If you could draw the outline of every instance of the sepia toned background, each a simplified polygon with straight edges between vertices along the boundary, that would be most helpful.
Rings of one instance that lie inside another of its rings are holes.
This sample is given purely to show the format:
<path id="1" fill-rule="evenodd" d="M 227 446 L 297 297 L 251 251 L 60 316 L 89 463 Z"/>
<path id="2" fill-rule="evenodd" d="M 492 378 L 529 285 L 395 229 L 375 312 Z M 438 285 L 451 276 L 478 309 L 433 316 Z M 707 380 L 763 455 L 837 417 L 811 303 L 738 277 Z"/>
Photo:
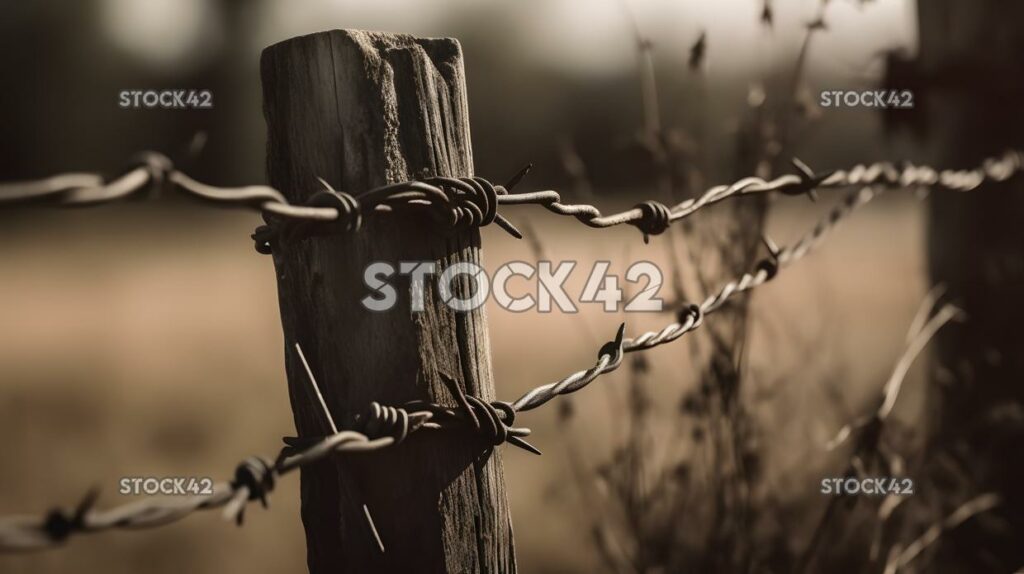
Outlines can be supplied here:
<path id="1" fill-rule="evenodd" d="M 78 170 L 116 173 L 141 149 L 161 150 L 197 180 L 228 186 L 263 182 L 264 131 L 258 70 L 259 51 L 276 41 L 329 28 L 357 28 L 459 38 L 464 48 L 477 174 L 500 181 L 531 161 L 535 166 L 523 189 L 556 189 L 610 211 L 659 194 L 642 142 L 646 123 L 643 60 L 637 58 L 637 29 L 652 42 L 661 125 L 676 126 L 680 152 L 696 167 L 687 172 L 690 192 L 751 174 L 740 143 L 758 102 L 786 92 L 809 23 L 823 13 L 820 1 L 772 1 L 770 26 L 761 1 L 672 2 L 665 0 L 347 1 L 109 0 L 71 3 L 48 0 L 1 7 L 0 181 Z M 116 487 L 121 476 L 230 476 L 237 461 L 250 454 L 271 455 L 294 430 L 284 375 L 282 340 L 272 263 L 254 251 L 248 236 L 260 221 L 256 214 L 218 210 L 170 196 L 155 201 L 69 211 L 37 209 L 0 212 L 0 514 L 35 513 L 74 505 L 91 485 L 101 488 L 100 506 L 125 502 Z M 841 427 L 869 410 L 901 353 L 918 304 L 929 288 L 928 209 L 913 191 L 887 194 L 840 227 L 818 251 L 751 295 L 741 397 L 758 452 L 757 498 L 764 503 L 753 545 L 798 555 L 811 539 L 827 501 L 818 493 L 820 479 L 844 474 L 845 455 L 824 448 Z M 503 452 L 521 572 L 618 571 L 596 546 L 600 524 L 622 522 L 601 467 L 618 455 L 637 367 L 610 374 L 560 408 L 542 409 L 520 417 L 545 455 L 538 458 L 513 448 Z M 912 119 L 865 109 L 820 109 L 814 104 L 823 89 L 865 89 L 885 83 L 893 53 L 912 59 L 918 46 L 918 12 L 912 0 L 834 1 L 823 8 L 828 28 L 815 36 L 793 97 L 801 124 L 784 151 L 821 170 L 890 158 L 935 159 L 934 149 Z M 305 572 L 297 476 L 278 484 L 267 511 L 252 506 L 241 529 L 224 522 L 212 511 L 157 530 L 80 536 L 58 551 L 0 558 L 1 572 Z M 620 315 L 586 304 L 579 314 L 510 313 L 490 304 L 488 314 L 497 394 L 507 399 L 585 366 L 623 319 L 634 333 L 663 326 L 669 315 Z M 610 258 L 617 273 L 641 258 L 691 275 L 693 263 L 668 244 L 691 244 L 669 233 L 645 245 L 636 229 L 593 230 L 528 206 L 505 211 L 535 239 L 517 241 L 494 229 L 483 229 L 483 261 L 490 272 L 509 260 L 578 260 L 569 293 L 579 292 L 592 261 Z M 680 401 L 702 381 L 701 355 L 682 341 L 647 352 L 645 432 L 656 449 L 673 450 L 693 476 L 704 475 L 697 422 L 680 420 Z M 769 204 L 766 231 L 780 244 L 796 240 L 841 197 L 827 192 L 815 204 L 802 197 L 780 197 Z M 213 91 L 214 110 L 124 110 L 116 105 L 119 90 L 205 88 Z M 925 443 L 928 368 L 923 360 L 913 368 L 896 410 L 904 446 Z M 664 528 L 702 530 L 705 518 L 698 511 L 670 519 Z M 706 224 L 713 228 L 733 212 L 715 207 Z M 715 246 L 699 229 L 695 248 Z"/>

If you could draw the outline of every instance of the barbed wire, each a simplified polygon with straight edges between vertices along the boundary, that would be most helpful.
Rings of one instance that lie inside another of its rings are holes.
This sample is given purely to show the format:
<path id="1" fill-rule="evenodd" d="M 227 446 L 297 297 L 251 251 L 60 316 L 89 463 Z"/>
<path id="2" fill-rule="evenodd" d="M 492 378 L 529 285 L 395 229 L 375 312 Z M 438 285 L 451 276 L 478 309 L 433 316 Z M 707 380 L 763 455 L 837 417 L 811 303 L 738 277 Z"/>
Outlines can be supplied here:
<path id="1" fill-rule="evenodd" d="M 756 263 L 754 271 L 745 273 L 739 278 L 729 282 L 698 304 L 682 305 L 678 312 L 677 320 L 658 331 L 649 331 L 633 338 L 623 339 L 624 324 L 620 325 L 616 339 L 601 348 L 598 362 L 591 368 L 577 372 L 559 381 L 535 388 L 513 403 L 513 407 L 518 411 L 527 411 L 542 405 L 559 395 L 575 392 L 585 387 L 599 376 L 616 370 L 621 364 L 624 353 L 647 350 L 676 340 L 701 326 L 706 315 L 714 312 L 726 304 L 730 298 L 764 284 L 775 278 L 779 270 L 805 257 L 834 228 L 857 209 L 882 193 L 882 188 L 865 187 L 849 194 L 807 233 L 790 246 L 780 249 L 766 234 L 762 239 L 770 255 Z"/>
<path id="2" fill-rule="evenodd" d="M 487 401 L 464 393 L 454 379 L 441 372 L 441 377 L 458 407 L 453 408 L 421 400 L 407 402 L 399 408 L 372 402 L 368 411 L 351 419 L 351 428 L 322 437 L 285 438 L 286 445 L 272 463 L 261 457 L 249 457 L 236 467 L 233 480 L 215 483 L 212 495 L 151 498 L 101 511 L 93 509 L 98 493 L 91 490 L 71 514 L 56 508 L 45 516 L 14 516 L 0 519 L 0 552 L 36 550 L 58 546 L 73 534 L 118 529 L 152 528 L 179 520 L 196 511 L 222 508 L 223 516 L 241 525 L 247 503 L 257 500 L 267 507 L 267 496 L 279 477 L 334 454 L 375 451 L 402 443 L 409 435 L 423 429 L 470 429 L 494 446 L 507 442 L 537 455 L 541 452 L 524 440 L 531 430 L 512 426 L 517 413 L 536 409 L 558 396 L 580 391 L 602 375 L 615 371 L 622 363 L 624 354 L 650 349 L 676 340 L 701 326 L 705 316 L 721 308 L 733 297 L 773 280 L 780 270 L 805 257 L 839 223 L 885 190 L 877 183 L 850 193 L 808 232 L 791 245 L 780 249 L 767 235 L 762 238 L 769 255 L 755 265 L 755 269 L 728 283 L 698 304 L 685 305 L 679 310 L 677 320 L 658 331 L 650 331 L 633 338 L 624 338 L 625 324 L 620 324 L 614 339 L 600 347 L 595 365 L 529 391 L 513 402 Z M 874 182 L 878 178 L 858 175 Z M 1011 175 L 1016 168 L 1000 174 Z"/>
<path id="3" fill-rule="evenodd" d="M 771 257 L 758 264 L 756 271 L 728 284 L 701 304 L 687 307 L 680 315 L 680 320 L 657 333 L 649 332 L 632 339 L 623 339 L 625 324 L 621 324 L 614 339 L 600 348 L 595 366 L 529 391 L 512 403 L 497 401 L 489 403 L 471 395 L 466 395 L 452 378 L 441 374 L 458 407 L 451 408 L 424 401 L 411 401 L 400 407 L 388 407 L 373 402 L 368 412 L 353 419 L 351 428 L 323 437 L 287 438 L 285 446 L 273 463 L 261 457 L 248 457 L 236 467 L 233 480 L 215 483 L 212 495 L 155 497 L 101 511 L 93 508 L 97 498 L 97 491 L 90 491 L 74 511 L 69 513 L 56 509 L 44 516 L 19 516 L 0 519 L 0 552 L 46 549 L 60 545 L 73 534 L 97 532 L 112 529 L 132 529 L 156 527 L 179 520 L 197 511 L 222 508 L 224 517 L 242 523 L 246 503 L 257 500 L 266 506 L 267 495 L 281 476 L 333 454 L 374 451 L 400 444 L 411 434 L 422 429 L 472 428 L 496 445 L 507 442 L 538 454 L 538 450 L 524 440 L 530 429 L 513 427 L 516 413 L 534 409 L 561 395 L 579 391 L 599 377 L 618 368 L 625 353 L 647 349 L 676 340 L 684 334 L 700 326 L 704 315 L 720 307 L 732 296 L 770 280 L 779 267 L 801 258 L 840 220 L 876 195 L 867 188 L 851 195 L 808 234 L 790 248 L 778 250 L 771 246 Z"/>
<path id="4" fill-rule="evenodd" d="M 731 197 L 776 192 L 788 195 L 809 195 L 814 199 L 816 190 L 864 185 L 882 184 L 901 187 L 924 185 L 956 191 L 971 191 L 986 181 L 1005 181 L 1021 170 L 1024 165 L 1024 151 L 1010 150 L 1000 156 L 985 159 L 978 168 L 967 170 L 940 170 L 927 166 L 918 166 L 907 162 L 901 168 L 890 162 L 857 165 L 850 169 L 816 173 L 796 157 L 792 162 L 798 173 L 785 175 L 769 180 L 756 177 L 746 177 L 732 184 L 712 187 L 699 196 L 669 207 L 656 201 L 644 202 L 627 211 L 604 215 L 594 206 L 586 204 L 562 204 L 558 192 L 550 190 L 516 194 L 499 198 L 499 205 L 536 204 L 560 215 L 575 217 L 589 227 L 602 228 L 631 223 L 647 235 L 655 235 L 664 231 L 671 223 L 685 218 L 704 208 Z"/>
<path id="5" fill-rule="evenodd" d="M 378 214 L 404 211 L 421 211 L 440 224 L 455 228 L 484 226 L 494 223 L 515 237 L 522 238 L 521 232 L 496 210 L 500 205 L 538 205 L 553 213 L 572 217 L 592 228 L 605 228 L 626 224 L 639 228 L 644 238 L 662 233 L 673 223 L 728 198 L 771 192 L 815 197 L 816 190 L 878 184 L 901 187 L 923 185 L 957 191 L 971 191 L 987 181 L 1004 181 L 1024 169 L 1024 152 L 1012 149 L 999 156 L 987 158 L 976 169 L 943 170 L 906 163 L 899 167 L 889 161 L 857 165 L 852 168 L 816 173 L 798 159 L 792 160 L 797 172 L 769 180 L 749 176 L 733 183 L 710 188 L 701 195 L 672 206 L 655 201 L 644 201 L 630 210 L 604 215 L 595 205 L 563 203 L 557 190 L 510 193 L 532 167 L 526 166 L 504 185 L 496 185 L 481 177 L 430 177 L 382 186 L 357 195 L 336 191 L 327 182 L 302 205 L 291 204 L 279 190 L 261 185 L 230 188 L 204 184 L 175 169 L 170 159 L 156 152 L 144 152 L 136 157 L 128 170 L 107 181 L 97 173 L 70 173 L 33 181 L 0 184 L 0 208 L 24 205 L 87 206 L 117 201 L 172 187 L 193 198 L 222 205 L 256 209 L 264 212 L 269 224 L 258 227 L 253 236 L 258 252 L 270 253 L 275 240 L 355 231 L 361 228 L 365 219 Z"/>
<path id="6" fill-rule="evenodd" d="M 92 173 L 69 173 L 38 180 L 0 184 L 0 207 L 35 205 L 82 207 L 119 201 L 173 188 L 192 198 L 229 207 L 243 207 L 262 211 L 271 223 L 259 227 L 253 235 L 258 252 L 270 254 L 272 242 L 280 237 L 299 237 L 359 230 L 365 218 L 375 214 L 403 211 L 422 211 L 438 223 L 454 228 L 484 226 L 494 223 L 519 239 L 522 234 L 505 218 L 497 212 L 497 199 L 518 183 L 530 168 L 525 168 L 504 186 L 497 186 L 480 177 L 433 177 L 381 186 L 356 196 L 336 191 L 324 179 L 319 179 L 324 188 L 311 195 L 302 206 L 291 204 L 279 190 L 262 185 L 231 188 L 214 186 L 198 182 L 176 168 L 168 157 L 156 152 L 143 152 L 135 157 L 127 170 L 107 181 L 101 175 Z"/>
<path id="7" fill-rule="evenodd" d="M 391 407 L 372 402 L 368 411 L 351 419 L 351 428 L 322 437 L 286 437 L 284 447 L 273 462 L 261 457 L 249 457 L 237 465 L 232 480 L 214 483 L 211 494 L 153 497 L 103 510 L 93 509 L 98 497 L 98 490 L 91 489 L 71 513 L 56 508 L 43 516 L 13 516 L 0 518 L 0 552 L 34 551 L 58 547 L 74 534 L 94 533 L 115 529 L 140 529 L 158 527 L 178 521 L 197 511 L 221 508 L 223 518 L 242 524 L 247 503 L 257 501 L 267 508 L 267 497 L 280 477 L 337 453 L 355 453 L 375 451 L 401 444 L 409 435 L 424 429 L 471 429 L 495 446 L 506 442 L 537 454 L 541 452 L 521 438 L 530 435 L 529 429 L 514 427 L 515 411 L 506 403 L 496 401 L 488 403 L 474 396 L 463 393 L 453 379 L 442 374 L 447 387 L 456 395 L 457 409 L 425 401 L 411 401 L 400 407 Z"/>

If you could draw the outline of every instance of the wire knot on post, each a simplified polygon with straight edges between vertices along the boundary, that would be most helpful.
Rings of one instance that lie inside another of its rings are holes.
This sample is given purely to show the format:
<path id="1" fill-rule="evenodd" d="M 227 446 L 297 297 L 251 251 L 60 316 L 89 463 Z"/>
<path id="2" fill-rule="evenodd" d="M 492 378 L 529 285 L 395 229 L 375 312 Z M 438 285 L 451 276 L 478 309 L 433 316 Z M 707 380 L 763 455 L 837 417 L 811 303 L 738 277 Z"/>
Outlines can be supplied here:
<path id="1" fill-rule="evenodd" d="M 530 429 L 514 427 L 516 411 L 512 404 L 501 401 L 488 402 L 476 396 L 464 392 L 458 382 L 448 375 L 442 372 L 440 377 L 458 405 L 458 410 L 452 410 L 433 404 L 427 407 L 435 411 L 435 420 L 443 422 L 467 424 L 484 440 L 493 446 L 497 446 L 506 442 L 540 456 L 541 451 L 522 438 L 530 435 Z"/>
<path id="2" fill-rule="evenodd" d="M 264 254 L 272 254 L 273 245 L 280 236 L 292 239 L 320 235 L 358 231 L 363 226 L 362 207 L 356 198 L 349 193 L 335 191 L 324 179 L 319 180 L 327 188 L 312 194 L 302 206 L 313 209 L 333 208 L 337 214 L 335 218 L 328 220 L 286 220 L 259 226 L 252 235 L 257 252 Z"/>
<path id="3" fill-rule="evenodd" d="M 450 217 L 449 224 L 453 227 L 481 227 L 494 222 L 497 216 L 497 191 L 494 185 L 485 179 L 478 177 L 465 177 L 461 178 L 447 177 L 431 177 L 424 180 L 425 183 L 439 187 L 446 195 L 448 202 L 446 206 Z"/>
<path id="4" fill-rule="evenodd" d="M 514 412 L 510 408 L 502 411 L 500 415 L 496 403 L 489 403 L 473 395 L 466 395 L 467 400 L 478 424 L 475 429 L 480 436 L 494 446 L 502 445 L 509 436 L 509 426 L 512 421 L 506 420 L 510 412 L 514 421 Z"/>
<path id="5" fill-rule="evenodd" d="M 669 228 L 671 224 L 671 209 L 666 205 L 657 201 L 650 200 L 641 203 L 635 206 L 635 209 L 640 209 L 642 214 L 640 218 L 631 224 L 637 227 L 644 235 L 644 242 L 648 244 L 650 235 L 659 235 Z"/>
<path id="6" fill-rule="evenodd" d="M 517 238 L 522 238 L 521 232 L 504 217 L 497 213 L 498 196 L 507 194 L 506 187 L 496 186 L 484 178 L 475 176 L 458 178 L 436 176 L 424 179 L 423 183 L 439 188 L 447 199 L 447 204 L 441 207 L 447 211 L 447 224 L 454 228 L 482 227 L 495 223 L 510 234 Z"/>
<path id="7" fill-rule="evenodd" d="M 368 411 L 363 415 L 356 417 L 356 428 L 371 440 L 384 437 L 390 437 L 394 439 L 394 445 L 403 442 L 410 432 L 410 420 L 409 413 L 403 408 L 384 406 L 376 402 L 372 402 Z"/>
<path id="8" fill-rule="evenodd" d="M 332 231 L 350 232 L 359 230 L 362 225 L 362 215 L 360 203 L 353 195 L 343 192 L 339 192 L 329 188 L 315 193 L 307 200 L 306 205 L 310 207 L 327 207 L 336 209 L 338 213 L 337 219 L 326 224 L 330 227 Z"/>
<path id="9" fill-rule="evenodd" d="M 382 186 L 356 196 L 334 190 L 325 180 L 319 179 L 325 189 L 313 194 L 296 212 L 309 213 L 309 217 L 281 217 L 282 214 L 272 214 L 273 219 L 266 225 L 258 227 L 252 235 L 256 250 L 263 254 L 270 254 L 275 240 L 282 237 L 290 239 L 356 231 L 362 228 L 364 217 L 377 213 L 420 210 L 428 212 L 439 224 L 455 229 L 482 227 L 494 223 L 515 237 L 522 239 L 522 233 L 505 218 L 497 213 L 498 196 L 507 194 L 507 187 L 494 185 L 482 177 L 466 177 L 460 178 L 436 176 Z M 326 209 L 334 213 L 323 214 Z"/>

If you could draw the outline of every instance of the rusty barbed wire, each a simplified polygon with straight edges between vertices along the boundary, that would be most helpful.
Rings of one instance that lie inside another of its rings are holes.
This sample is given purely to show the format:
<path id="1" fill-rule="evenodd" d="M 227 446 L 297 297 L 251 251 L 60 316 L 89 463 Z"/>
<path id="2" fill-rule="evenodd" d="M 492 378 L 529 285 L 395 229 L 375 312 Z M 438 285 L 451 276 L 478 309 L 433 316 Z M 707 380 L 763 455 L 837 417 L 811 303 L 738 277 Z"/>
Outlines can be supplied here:
<path id="1" fill-rule="evenodd" d="M 632 225 L 643 233 L 645 240 L 666 230 L 673 223 L 728 198 L 770 192 L 815 197 L 815 190 L 877 184 L 901 187 L 924 185 L 959 191 L 970 191 L 987 181 L 1004 181 L 1024 169 L 1024 151 L 1010 150 L 999 156 L 986 159 L 977 168 L 966 170 L 943 170 L 906 163 L 899 167 L 890 162 L 860 164 L 850 169 L 816 173 L 797 158 L 792 161 L 798 172 L 769 180 L 751 176 L 732 183 L 713 187 L 698 196 L 670 207 L 657 201 L 645 201 L 629 210 L 605 215 L 594 205 L 562 203 L 559 192 L 552 190 L 510 194 L 532 166 L 525 167 L 504 185 L 496 185 L 481 177 L 430 177 L 386 185 L 355 195 L 334 190 L 327 182 L 302 205 L 291 204 L 279 190 L 261 185 L 230 188 L 202 184 L 175 168 L 169 158 L 156 152 L 144 152 L 136 157 L 128 170 L 107 181 L 97 173 L 69 173 L 34 181 L 0 184 L 0 208 L 24 205 L 88 206 L 121 200 L 170 187 L 197 199 L 222 205 L 258 209 L 266 215 L 269 224 L 258 227 L 253 235 L 257 251 L 270 254 L 275 240 L 355 231 L 362 227 L 364 219 L 377 214 L 402 211 L 421 211 L 440 224 L 452 227 L 481 227 L 494 223 L 518 239 L 523 235 L 496 210 L 500 205 L 537 205 L 559 215 L 572 217 L 592 228 L 606 228 L 624 224 Z"/>

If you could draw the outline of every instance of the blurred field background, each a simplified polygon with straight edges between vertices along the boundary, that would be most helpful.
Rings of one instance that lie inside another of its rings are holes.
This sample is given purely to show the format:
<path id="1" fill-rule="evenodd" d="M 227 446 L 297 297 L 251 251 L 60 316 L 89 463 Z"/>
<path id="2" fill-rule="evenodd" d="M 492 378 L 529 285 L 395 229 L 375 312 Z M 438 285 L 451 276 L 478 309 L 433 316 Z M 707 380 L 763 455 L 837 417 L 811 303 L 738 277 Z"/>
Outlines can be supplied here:
<path id="1" fill-rule="evenodd" d="M 477 173 L 499 180 L 530 160 L 538 167 L 521 186 L 570 190 L 576 183 L 565 162 L 567 148 L 585 164 L 601 209 L 628 206 L 653 195 L 624 149 L 643 121 L 635 49 L 629 18 L 619 2 L 341 2 L 155 0 L 66 3 L 51 1 L 5 6 L 0 39 L 6 89 L 0 92 L 0 180 L 26 178 L 73 170 L 118 170 L 132 153 L 147 148 L 170 153 L 197 179 L 225 185 L 262 182 L 264 138 L 257 64 L 260 49 L 280 39 L 329 28 L 361 28 L 458 37 L 465 50 Z M 120 476 L 177 475 L 227 477 L 242 456 L 276 452 L 281 436 L 292 434 L 272 262 L 254 251 L 248 235 L 259 221 L 254 214 L 219 211 L 171 199 L 62 213 L 39 210 L 0 214 L 0 431 L 5 437 L 0 468 L 0 512 L 38 512 L 75 503 L 89 485 L 102 487 L 101 505 L 122 502 L 115 489 Z M 754 294 L 743 400 L 761 430 L 764 484 L 786 507 L 786 528 L 795 551 L 807 543 L 825 501 L 818 493 L 820 477 L 842 475 L 844 461 L 823 451 L 825 443 L 876 396 L 903 348 L 904 335 L 927 285 L 922 204 L 909 193 L 894 193 L 872 204 L 839 228 L 817 252 Z M 734 148 L 751 89 L 791 67 L 806 23 L 816 15 L 818 1 L 774 1 L 773 27 L 763 25 L 761 1 L 684 2 L 630 1 L 637 23 L 654 42 L 664 120 L 699 135 L 706 187 L 735 179 Z M 522 416 L 545 455 L 540 458 L 505 449 L 505 469 L 522 572 L 592 572 L 602 567 L 590 530 L 595 510 L 573 486 L 572 456 L 594 465 L 607 458 L 628 388 L 625 368 L 571 399 L 575 416 L 564 426 L 553 408 Z M 240 530 L 208 512 L 158 530 L 83 536 L 57 552 L 0 558 L 2 572 L 290 572 L 306 570 L 296 476 L 279 483 L 267 512 L 253 506 Z M 623 318 L 586 304 L 579 315 L 506 312 L 492 305 L 488 309 L 497 391 L 503 399 L 587 365 Z M 805 80 L 817 89 L 869 86 L 880 77 L 879 53 L 915 44 L 913 2 L 832 2 L 829 31 L 816 38 Z M 666 235 L 644 245 L 635 229 L 592 230 L 528 207 L 509 209 L 513 222 L 527 223 L 550 260 L 577 259 L 584 270 L 597 259 L 611 259 L 620 274 L 628 261 L 647 259 L 670 268 Z M 801 134 L 792 151 L 820 169 L 919 153 L 908 139 L 882 137 L 882 118 L 867 110 L 820 111 L 813 129 Z M 684 441 L 672 428 L 679 397 L 699 382 L 690 355 L 683 342 L 648 352 L 652 398 L 664 441 Z M 212 89 L 214 111 L 120 110 L 117 91 L 144 88 Z M 784 198 L 771 204 L 767 229 L 780 244 L 798 238 L 839 196 Z M 491 272 L 508 260 L 534 260 L 532 246 L 489 228 L 484 231 L 484 264 Z M 914 368 L 896 414 L 912 428 L 922 409 L 922 376 Z M 707 37 L 707 61 L 698 73 L 687 68 L 691 47 L 703 32 Z M 628 333 L 661 327 L 668 316 L 629 315 Z M 184 152 L 196 132 L 205 133 L 203 150 L 193 157 Z M 580 290 L 585 275 L 578 271 L 570 284 Z"/>

